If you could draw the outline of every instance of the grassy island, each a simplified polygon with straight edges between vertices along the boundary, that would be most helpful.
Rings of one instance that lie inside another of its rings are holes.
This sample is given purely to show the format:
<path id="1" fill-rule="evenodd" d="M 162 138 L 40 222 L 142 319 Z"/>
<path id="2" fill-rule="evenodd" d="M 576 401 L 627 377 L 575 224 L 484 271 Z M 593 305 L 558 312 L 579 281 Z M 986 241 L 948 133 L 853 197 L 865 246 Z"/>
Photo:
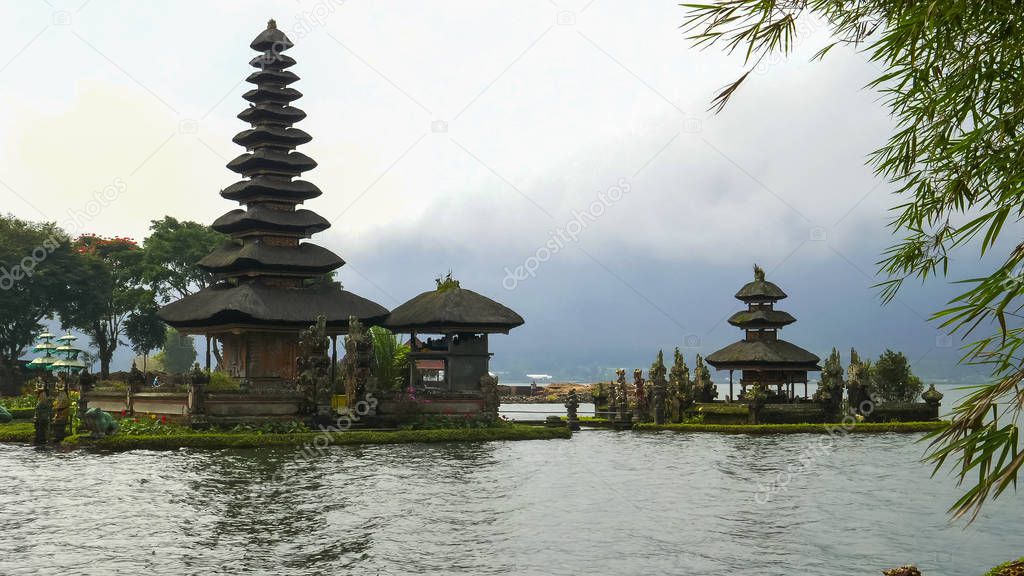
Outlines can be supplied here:
<path id="1" fill-rule="evenodd" d="M 260 430 L 242 431 L 209 431 L 182 429 L 174 433 L 156 434 L 117 434 L 96 440 L 85 434 L 72 435 L 64 440 L 64 446 L 110 450 L 204 448 L 216 449 L 229 448 L 250 448 L 274 446 L 314 446 L 320 448 L 330 445 L 469 442 L 557 439 L 572 438 L 568 428 L 549 428 L 530 426 L 508 425 L 499 427 L 473 428 L 389 430 L 373 431 L 354 430 L 341 432 L 320 432 L 310 431 L 283 433 L 268 433 Z M 33 441 L 33 425 L 24 422 L 0 425 L 0 442 L 29 443 Z"/>

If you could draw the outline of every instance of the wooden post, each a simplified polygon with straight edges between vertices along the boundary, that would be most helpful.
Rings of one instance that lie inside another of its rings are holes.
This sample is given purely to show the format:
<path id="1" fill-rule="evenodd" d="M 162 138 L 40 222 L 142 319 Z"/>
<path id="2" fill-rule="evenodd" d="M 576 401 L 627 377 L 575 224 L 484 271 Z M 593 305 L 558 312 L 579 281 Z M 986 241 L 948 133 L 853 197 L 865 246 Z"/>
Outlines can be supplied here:
<path id="1" fill-rule="evenodd" d="M 808 397 L 808 383 L 806 379 L 805 378 L 804 385 L 804 390 L 805 394 L 804 395 L 804 399 L 807 399 Z"/>
<path id="2" fill-rule="evenodd" d="M 332 358 L 330 376 L 331 374 L 331 394 L 334 395 L 337 391 L 336 373 L 337 361 L 337 334 L 332 335 Z"/>
<path id="3" fill-rule="evenodd" d="M 729 370 L 729 392 L 730 402 L 734 402 L 735 398 L 733 395 L 733 370 Z"/>
<path id="4" fill-rule="evenodd" d="M 205 336 L 206 341 L 205 364 L 205 368 L 207 373 L 209 373 L 211 369 L 211 337 L 208 333 Z"/>
<path id="5" fill-rule="evenodd" d="M 452 354 L 454 349 L 454 336 L 451 334 L 446 335 L 447 340 L 447 351 L 448 353 L 445 359 L 445 378 L 448 391 L 453 391 L 453 383 L 451 375 Z"/>

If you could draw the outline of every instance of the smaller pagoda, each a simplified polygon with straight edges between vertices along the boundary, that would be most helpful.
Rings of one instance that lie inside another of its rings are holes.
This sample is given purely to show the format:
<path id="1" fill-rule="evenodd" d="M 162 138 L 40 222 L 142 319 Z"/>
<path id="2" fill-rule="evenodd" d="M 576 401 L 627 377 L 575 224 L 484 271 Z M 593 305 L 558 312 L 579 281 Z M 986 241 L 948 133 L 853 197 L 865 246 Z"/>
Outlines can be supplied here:
<path id="1" fill-rule="evenodd" d="M 741 370 L 741 394 L 746 393 L 746 387 L 757 383 L 776 388 L 778 393 L 791 399 L 795 396 L 794 387 L 796 383 L 804 383 L 804 396 L 807 396 L 807 372 L 820 370 L 819 357 L 800 347 L 779 338 L 778 333 L 782 328 L 797 321 L 790 313 L 774 308 L 776 302 L 786 298 L 787 294 L 776 285 L 766 280 L 764 270 L 754 265 L 754 281 L 746 284 L 734 296 L 747 305 L 747 309 L 733 314 L 728 320 L 729 324 L 745 330 L 745 338 L 709 355 L 705 360 L 716 369 L 729 371 L 730 398 L 736 399 L 733 393 L 733 371 Z"/>

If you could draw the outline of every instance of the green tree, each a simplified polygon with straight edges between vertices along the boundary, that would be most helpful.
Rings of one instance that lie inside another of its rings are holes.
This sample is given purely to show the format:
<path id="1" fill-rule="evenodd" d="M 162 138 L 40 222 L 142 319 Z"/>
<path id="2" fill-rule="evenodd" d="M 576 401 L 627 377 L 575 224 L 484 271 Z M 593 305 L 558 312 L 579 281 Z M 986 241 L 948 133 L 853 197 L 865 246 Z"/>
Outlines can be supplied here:
<path id="1" fill-rule="evenodd" d="M 924 388 L 922 381 L 912 373 L 909 362 L 902 352 L 896 352 L 887 349 L 880 356 L 873 366 L 871 376 L 874 392 L 885 402 L 912 402 L 917 401 Z"/>
<path id="2" fill-rule="evenodd" d="M 190 336 L 184 335 L 167 326 L 162 351 L 156 356 L 163 364 L 165 371 L 172 373 L 184 373 L 191 369 L 196 360 L 197 355 L 194 345 L 194 339 Z"/>
<path id="3" fill-rule="evenodd" d="M 833 348 L 822 369 L 820 382 L 814 396 L 814 400 L 827 405 L 830 409 L 835 410 L 839 408 L 841 403 L 844 387 L 843 375 L 844 371 L 841 363 L 841 359 L 837 350 Z"/>
<path id="4" fill-rule="evenodd" d="M 74 248 L 86 262 L 90 276 L 76 279 L 89 290 L 82 301 L 85 305 L 70 310 L 61 316 L 64 325 L 76 327 L 91 337 L 93 346 L 97 347 L 101 370 L 101 378 L 109 378 L 110 363 L 114 353 L 121 343 L 127 318 L 142 307 L 151 306 L 153 302 L 153 293 L 142 283 L 142 251 L 135 242 L 127 238 L 106 238 L 90 235 L 83 235 L 75 241 Z"/>
<path id="5" fill-rule="evenodd" d="M 162 304 L 189 295 L 213 282 L 214 276 L 197 265 L 200 259 L 208 255 L 228 237 L 196 222 L 178 220 L 166 215 L 163 219 L 151 221 L 150 234 L 144 241 L 143 277 L 151 286 Z"/>
<path id="6" fill-rule="evenodd" d="M 882 71 L 868 86 L 879 91 L 897 124 L 888 142 L 870 156 L 878 176 L 896 184 L 900 201 L 891 227 L 899 239 L 886 253 L 879 266 L 888 279 L 881 285 L 886 302 L 896 296 L 906 279 L 950 275 L 950 251 L 976 240 L 982 255 L 992 252 L 1007 221 L 1020 220 L 1024 195 L 1020 177 L 1024 172 L 1024 106 L 1024 67 L 1020 63 L 1024 42 L 1020 2 L 1005 0 L 925 2 L 884 0 L 710 0 L 703 4 L 685 5 L 690 12 L 684 24 L 698 46 L 722 45 L 730 51 L 741 50 L 750 69 L 716 96 L 712 105 L 720 111 L 762 59 L 773 53 L 787 53 L 795 46 L 798 18 L 814 17 L 828 27 L 832 37 L 815 56 L 821 59 L 835 46 L 848 45 L 861 52 Z M 947 329 L 974 340 L 967 345 L 963 362 L 987 365 L 993 380 L 965 398 L 954 410 L 951 426 L 934 434 L 929 454 L 938 471 L 947 460 L 954 463 L 961 483 L 974 474 L 977 482 L 950 508 L 956 517 L 975 517 L 989 497 L 996 497 L 1015 483 L 1024 459 L 1018 440 L 1024 405 L 1024 365 L 1018 353 L 1024 344 L 1024 327 L 1018 312 L 1024 292 L 1024 247 L 1016 243 L 1002 254 L 1001 263 L 986 276 L 965 280 L 966 289 L 945 309 L 934 314 Z"/>
<path id="7" fill-rule="evenodd" d="M 14 378 L 13 365 L 32 343 L 35 336 L 41 329 L 42 320 L 58 316 L 65 317 L 78 308 L 91 306 L 90 294 L 95 286 L 82 280 L 96 270 L 73 250 L 67 234 L 53 223 L 33 223 L 8 215 L 0 215 L 0 385 L 11 384 Z"/>
<path id="8" fill-rule="evenodd" d="M 154 304 L 142 306 L 129 315 L 125 322 L 125 335 L 128 339 L 133 351 L 137 354 L 142 355 L 144 360 L 144 372 L 148 373 L 147 359 L 149 354 L 163 345 L 166 339 L 165 326 L 156 314 L 157 308 Z"/>
<path id="9" fill-rule="evenodd" d="M 376 326 L 369 328 L 369 333 L 372 340 L 374 351 L 374 372 L 378 385 L 383 389 L 403 389 L 409 377 L 408 359 L 407 355 L 410 350 L 409 346 L 402 344 L 397 336 L 386 328 Z"/>

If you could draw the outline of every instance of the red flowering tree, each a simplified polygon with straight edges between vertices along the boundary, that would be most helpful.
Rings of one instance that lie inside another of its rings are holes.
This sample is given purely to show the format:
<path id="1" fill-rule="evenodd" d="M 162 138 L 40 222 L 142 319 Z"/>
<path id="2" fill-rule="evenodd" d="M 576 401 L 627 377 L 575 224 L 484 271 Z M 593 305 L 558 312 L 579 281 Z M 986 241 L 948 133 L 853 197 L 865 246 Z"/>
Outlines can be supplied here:
<path id="1" fill-rule="evenodd" d="M 93 235 L 81 235 L 73 244 L 75 251 L 90 264 L 91 276 L 80 279 L 80 293 L 75 297 L 81 304 L 78 309 L 62 319 L 64 323 L 76 327 L 91 337 L 94 345 L 98 350 L 102 378 L 109 378 L 111 359 L 125 333 L 126 322 L 134 313 L 155 307 L 153 292 L 147 288 L 143 278 L 143 251 L 134 240 L 124 237 L 109 238 Z"/>

